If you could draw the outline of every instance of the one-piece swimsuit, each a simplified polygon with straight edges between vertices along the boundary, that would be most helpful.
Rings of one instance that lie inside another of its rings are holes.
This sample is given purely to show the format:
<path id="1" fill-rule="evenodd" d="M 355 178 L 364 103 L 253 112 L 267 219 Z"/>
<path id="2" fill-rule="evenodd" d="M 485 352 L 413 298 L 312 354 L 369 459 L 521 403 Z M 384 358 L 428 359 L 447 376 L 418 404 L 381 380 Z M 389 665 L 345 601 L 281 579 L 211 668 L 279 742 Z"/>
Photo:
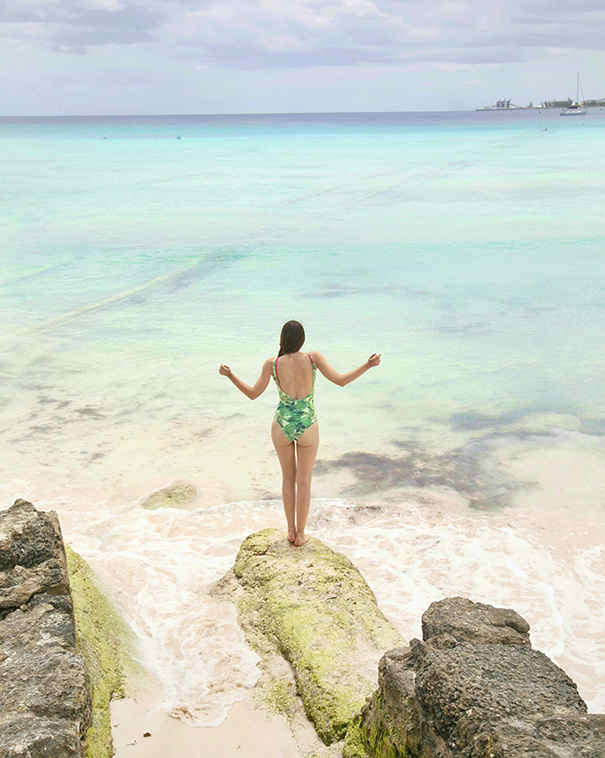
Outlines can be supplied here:
<path id="1" fill-rule="evenodd" d="M 316 369 L 310 354 L 309 357 L 313 372 L 312 389 L 306 397 L 299 399 L 293 398 L 284 392 L 280 385 L 277 370 L 277 365 L 279 358 L 274 359 L 272 373 L 278 389 L 279 397 L 279 403 L 275 412 L 274 419 L 280 426 L 288 440 L 292 442 L 297 441 L 301 436 L 313 423 L 317 422 L 317 416 L 314 401 L 314 391 L 316 375 Z"/>

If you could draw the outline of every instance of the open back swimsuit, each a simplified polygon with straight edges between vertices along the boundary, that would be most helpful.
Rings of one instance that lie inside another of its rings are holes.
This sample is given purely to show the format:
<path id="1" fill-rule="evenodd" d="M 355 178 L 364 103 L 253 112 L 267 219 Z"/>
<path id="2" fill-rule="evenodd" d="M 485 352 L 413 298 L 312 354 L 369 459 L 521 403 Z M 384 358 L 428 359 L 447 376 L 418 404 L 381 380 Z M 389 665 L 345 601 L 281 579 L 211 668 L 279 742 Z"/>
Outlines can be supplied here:
<path id="1" fill-rule="evenodd" d="M 291 442 L 297 441 L 301 436 L 313 423 L 317 422 L 317 416 L 314 401 L 314 393 L 316 370 L 312 359 L 309 355 L 313 372 L 313 380 L 311 390 L 307 396 L 300 399 L 292 398 L 284 392 L 280 385 L 277 370 L 277 365 L 279 358 L 274 359 L 272 373 L 278 388 L 279 396 L 279 403 L 275 413 L 274 419 L 283 431 L 287 439 Z"/>

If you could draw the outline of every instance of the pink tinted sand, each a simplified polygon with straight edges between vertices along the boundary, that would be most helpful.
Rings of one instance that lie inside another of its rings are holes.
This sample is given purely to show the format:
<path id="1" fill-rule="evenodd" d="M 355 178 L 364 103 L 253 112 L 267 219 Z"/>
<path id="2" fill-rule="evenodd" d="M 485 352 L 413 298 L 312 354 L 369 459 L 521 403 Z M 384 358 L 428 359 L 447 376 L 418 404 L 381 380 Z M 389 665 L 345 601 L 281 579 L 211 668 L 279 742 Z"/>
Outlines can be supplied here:
<path id="1" fill-rule="evenodd" d="M 114 701 L 111 706 L 111 719 L 115 753 L 115 758 L 167 758 L 171 756 L 185 756 L 189 758 L 266 758 L 272 756 L 283 758 L 302 758 L 285 719 L 278 716 L 269 717 L 262 709 L 255 708 L 248 697 L 243 701 L 233 705 L 224 723 L 215 728 L 191 727 L 161 711 L 152 714 L 141 704 L 131 699 Z"/>

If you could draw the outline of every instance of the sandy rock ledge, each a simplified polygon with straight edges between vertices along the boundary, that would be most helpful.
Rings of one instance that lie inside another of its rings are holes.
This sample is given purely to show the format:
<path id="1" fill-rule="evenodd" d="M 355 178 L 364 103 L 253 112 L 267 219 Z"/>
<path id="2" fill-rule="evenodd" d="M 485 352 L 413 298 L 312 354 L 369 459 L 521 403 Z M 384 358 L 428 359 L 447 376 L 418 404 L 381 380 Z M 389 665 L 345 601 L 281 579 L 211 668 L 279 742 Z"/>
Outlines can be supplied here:
<path id="1" fill-rule="evenodd" d="M 324 744 L 329 745 L 343 739 L 350 722 L 376 687 L 378 661 L 386 650 L 404 645 L 402 638 L 378 608 L 374 595 L 357 569 L 344 555 L 335 552 L 313 537 L 302 549 L 291 545 L 282 531 L 267 529 L 250 536 L 243 542 L 233 568 L 216 586 L 214 594 L 231 599 L 236 603 L 240 622 L 248 642 L 260 654 L 265 674 L 260 684 L 276 711 L 296 718 L 296 694 L 302 699 L 304 710 Z M 296 737 L 296 723 L 292 727 Z"/>

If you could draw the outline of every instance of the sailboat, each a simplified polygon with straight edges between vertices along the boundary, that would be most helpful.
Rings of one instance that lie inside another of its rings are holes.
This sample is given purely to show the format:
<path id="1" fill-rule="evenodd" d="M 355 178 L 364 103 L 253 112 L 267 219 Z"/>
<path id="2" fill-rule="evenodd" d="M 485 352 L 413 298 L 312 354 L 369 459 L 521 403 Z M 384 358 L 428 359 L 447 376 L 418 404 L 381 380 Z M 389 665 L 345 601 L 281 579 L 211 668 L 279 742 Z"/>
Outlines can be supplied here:
<path id="1" fill-rule="evenodd" d="M 578 72 L 577 77 L 577 88 L 576 101 L 571 103 L 565 110 L 561 111 L 560 115 L 564 116 L 571 115 L 586 115 L 587 111 L 585 107 L 583 107 L 585 102 L 584 98 L 584 94 L 581 86 L 579 74 Z M 582 93 L 582 99 L 580 102 L 579 98 L 580 90 Z"/>

